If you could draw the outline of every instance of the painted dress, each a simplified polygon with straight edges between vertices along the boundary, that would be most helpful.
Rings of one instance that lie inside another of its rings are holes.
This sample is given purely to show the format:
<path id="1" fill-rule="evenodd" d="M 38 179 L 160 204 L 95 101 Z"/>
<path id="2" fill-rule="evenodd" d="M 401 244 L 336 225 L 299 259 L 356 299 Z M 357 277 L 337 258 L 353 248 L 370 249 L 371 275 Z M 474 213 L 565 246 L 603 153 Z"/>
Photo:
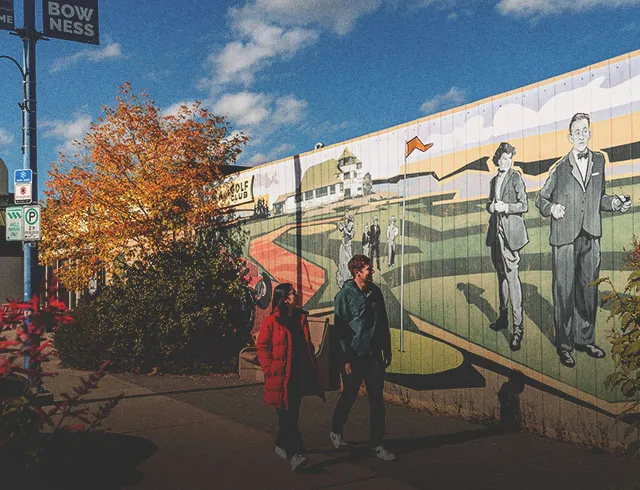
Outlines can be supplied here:
<path id="1" fill-rule="evenodd" d="M 343 235 L 342 241 L 339 249 L 338 264 L 338 269 L 336 273 L 337 284 L 340 289 L 346 280 L 351 279 L 351 274 L 348 268 L 348 264 L 353 255 L 352 248 L 352 240 L 355 234 L 354 225 L 352 221 L 348 221 L 346 225 L 342 226 L 342 224 L 339 228 Z"/>

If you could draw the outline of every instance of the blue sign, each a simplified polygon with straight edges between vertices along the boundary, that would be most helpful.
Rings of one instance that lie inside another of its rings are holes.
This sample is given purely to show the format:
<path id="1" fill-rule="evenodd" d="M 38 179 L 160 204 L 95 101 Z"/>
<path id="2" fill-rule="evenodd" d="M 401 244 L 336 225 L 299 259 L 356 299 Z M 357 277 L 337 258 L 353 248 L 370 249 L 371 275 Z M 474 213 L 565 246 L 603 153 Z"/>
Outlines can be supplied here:
<path id="1" fill-rule="evenodd" d="M 16 169 L 14 172 L 14 183 L 19 184 L 32 183 L 32 169 Z"/>

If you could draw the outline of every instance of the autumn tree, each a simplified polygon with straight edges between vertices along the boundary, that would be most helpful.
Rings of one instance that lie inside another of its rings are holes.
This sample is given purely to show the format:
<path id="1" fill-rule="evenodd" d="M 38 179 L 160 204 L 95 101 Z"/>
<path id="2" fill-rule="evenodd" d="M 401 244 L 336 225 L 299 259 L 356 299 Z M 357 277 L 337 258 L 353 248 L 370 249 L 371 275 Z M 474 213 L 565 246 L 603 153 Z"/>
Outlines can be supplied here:
<path id="1" fill-rule="evenodd" d="M 211 114 L 197 102 L 189 106 L 183 105 L 175 115 L 163 114 L 146 94 L 136 95 L 128 83 L 119 88 L 115 107 L 103 107 L 103 116 L 97 119 L 82 140 L 73 142 L 76 150 L 73 155 L 61 154 L 59 160 L 52 165 L 45 191 L 46 201 L 42 216 L 43 235 L 40 245 L 40 261 L 51 266 L 60 260 L 58 275 L 63 284 L 69 289 L 85 289 L 89 279 L 102 269 L 109 273 L 120 263 L 128 263 L 168 249 L 177 241 L 191 240 L 196 230 L 211 223 L 219 216 L 225 204 L 224 187 L 215 184 L 223 180 L 223 166 L 234 163 L 247 139 L 243 134 L 233 134 L 225 118 Z"/>

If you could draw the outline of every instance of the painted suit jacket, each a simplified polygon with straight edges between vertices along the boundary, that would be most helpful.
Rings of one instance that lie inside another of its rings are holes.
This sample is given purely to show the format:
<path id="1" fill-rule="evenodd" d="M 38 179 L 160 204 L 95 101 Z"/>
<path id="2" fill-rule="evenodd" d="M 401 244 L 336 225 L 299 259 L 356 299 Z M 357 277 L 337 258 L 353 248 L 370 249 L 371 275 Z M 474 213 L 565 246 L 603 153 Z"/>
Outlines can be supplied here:
<path id="1" fill-rule="evenodd" d="M 602 235 L 601 210 L 612 211 L 613 196 L 605 195 L 605 158 L 602 153 L 589 151 L 588 164 L 586 174 L 586 185 L 583 180 L 572 152 L 561 159 L 551 171 L 543 187 L 537 196 L 536 205 L 543 216 L 547 217 L 551 215 L 551 208 L 553 204 L 562 204 L 565 208 L 565 216 L 561 219 L 551 219 L 551 230 L 549 242 L 553 246 L 560 246 L 572 243 L 583 230 L 592 236 L 598 238 Z"/>
<path id="2" fill-rule="evenodd" d="M 493 201 L 502 201 L 507 204 L 507 211 L 503 213 L 491 213 L 486 240 L 487 246 L 492 246 L 496 241 L 499 228 L 503 231 L 505 243 L 510 250 L 517 251 L 523 248 L 529 241 L 526 227 L 523 216 L 528 210 L 528 201 L 524 182 L 519 172 L 511 168 L 507 172 L 500 191 L 500 195 L 496 196 L 497 175 L 493 177 L 490 183 L 489 199 L 486 205 L 487 211 Z"/>

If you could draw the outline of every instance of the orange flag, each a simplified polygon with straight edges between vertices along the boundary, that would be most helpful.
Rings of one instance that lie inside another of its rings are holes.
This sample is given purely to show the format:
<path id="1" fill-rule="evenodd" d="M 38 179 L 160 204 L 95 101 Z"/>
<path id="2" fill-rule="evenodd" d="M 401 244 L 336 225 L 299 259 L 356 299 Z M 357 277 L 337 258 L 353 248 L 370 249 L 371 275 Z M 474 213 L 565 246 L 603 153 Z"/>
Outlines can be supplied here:
<path id="1" fill-rule="evenodd" d="M 409 140 L 406 144 L 406 158 L 416 149 L 421 150 L 419 151 L 425 152 L 433 146 L 433 143 L 429 143 L 425 145 L 417 136 Z"/>

